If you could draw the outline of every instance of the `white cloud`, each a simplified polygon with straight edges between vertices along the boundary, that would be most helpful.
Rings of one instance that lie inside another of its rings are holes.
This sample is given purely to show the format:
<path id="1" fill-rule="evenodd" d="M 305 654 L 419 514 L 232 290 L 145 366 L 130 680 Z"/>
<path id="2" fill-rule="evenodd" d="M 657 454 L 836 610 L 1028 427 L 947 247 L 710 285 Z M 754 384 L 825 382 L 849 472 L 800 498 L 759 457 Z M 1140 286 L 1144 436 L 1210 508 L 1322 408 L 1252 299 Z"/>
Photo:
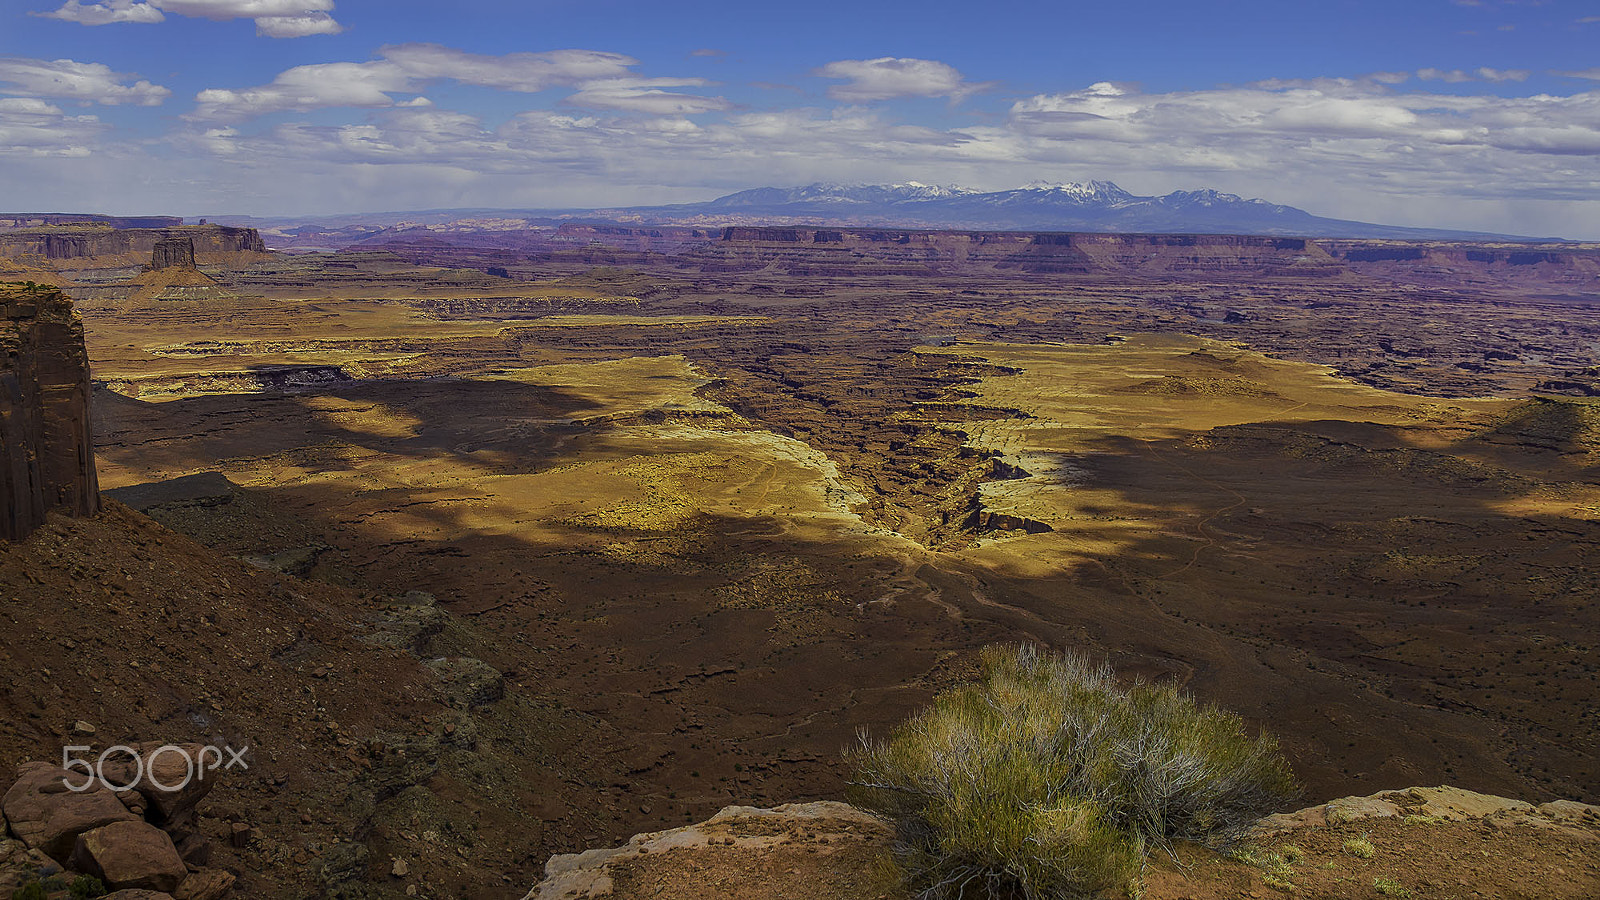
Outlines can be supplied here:
<path id="1" fill-rule="evenodd" d="M 579 91 L 566 99 L 566 104 L 583 107 L 639 112 L 655 115 L 693 115 L 730 109 L 731 105 L 725 98 L 685 94 L 660 90 L 665 87 L 705 86 L 711 83 L 703 79 L 693 78 L 685 79 L 663 78 L 654 79 L 620 78 L 585 82 Z"/>
<path id="2" fill-rule="evenodd" d="M 609 179 L 610 191 L 647 181 L 655 191 L 672 182 L 691 184 L 707 179 L 732 186 L 799 179 L 816 180 L 819 166 L 846 172 L 868 156 L 882 165 L 955 153 L 964 139 L 938 130 L 897 124 L 860 108 L 828 112 L 807 109 L 737 114 L 704 125 L 679 115 L 575 116 L 547 110 L 525 113 L 490 131 L 477 118 L 440 109 L 392 109 L 376 110 L 364 122 L 330 126 L 287 123 L 247 137 L 227 128 L 221 149 L 209 147 L 218 129 L 186 136 L 187 145 L 267 165 L 342 167 L 380 165 L 414 174 L 420 164 L 471 172 L 479 181 L 502 177 L 529 178 L 546 190 L 595 184 L 584 179 Z M 605 198 L 590 196 L 590 204 L 607 202 Z M 513 202 L 504 196 L 493 202 Z"/>
<path id="3" fill-rule="evenodd" d="M 417 165 L 438 165 L 488 178 L 517 176 L 575 191 L 580 183 L 613 195 L 629 187 L 660 191 L 664 185 L 734 187 L 831 179 L 893 180 L 908 177 L 1002 187 L 1042 177 L 1132 179 L 1131 189 L 1211 186 L 1308 207 L 1320 214 L 1413 222 L 1419 198 L 1469 197 L 1501 202 L 1590 200 L 1600 189 L 1600 92 L 1508 98 L 1397 90 L 1371 80 L 1316 79 L 1317 87 L 1247 87 L 1150 94 L 1112 82 L 1017 100 L 1002 121 L 944 130 L 910 124 L 865 107 L 749 111 L 707 110 L 710 99 L 663 89 L 700 83 L 693 79 L 624 79 L 587 83 L 568 102 L 617 113 L 576 116 L 546 109 L 518 115 L 496 130 L 460 113 L 424 106 L 400 108 L 388 94 L 418 85 L 392 61 L 354 65 L 359 79 L 313 66 L 285 73 L 263 97 L 246 92 L 222 100 L 262 108 L 316 102 L 375 107 L 364 121 L 341 126 L 284 125 L 253 135 L 227 135 L 227 147 L 247 147 L 249 159 L 318 160 L 327 167 L 380 163 L 415 173 Z M 699 122 L 686 116 L 707 111 L 724 113 Z M 490 194 L 478 202 L 510 202 Z M 314 99 L 296 88 L 322 90 Z"/>
<path id="4" fill-rule="evenodd" d="M 1600 67 L 1576 71 L 1560 71 L 1552 73 L 1562 76 L 1572 78 L 1576 78 L 1600 81 Z"/>
<path id="5" fill-rule="evenodd" d="M 537 92 L 553 86 L 570 86 L 589 80 L 626 77 L 639 61 L 621 54 L 586 50 L 562 50 L 543 52 L 522 52 L 496 56 L 477 54 L 435 44 L 414 43 L 382 47 L 379 54 L 417 79 L 445 78 L 469 84 L 523 92 Z"/>
<path id="6" fill-rule="evenodd" d="M 62 110 L 42 100 L 35 98 L 0 98 L 0 114 L 23 116 L 62 116 Z"/>
<path id="7" fill-rule="evenodd" d="M 91 26 L 122 23 L 154 24 L 165 21 L 165 13 L 215 20 L 253 18 L 259 37 L 287 38 L 340 33 L 344 28 L 329 15 L 335 7 L 333 0 L 143 0 L 100 0 L 86 4 L 79 0 L 67 0 L 58 10 L 40 15 Z"/>
<path id="8" fill-rule="evenodd" d="M 340 34 L 344 28 L 326 12 L 308 12 L 302 15 L 257 17 L 254 21 L 258 36 L 277 38 L 292 38 L 327 34 Z"/>
<path id="9" fill-rule="evenodd" d="M 106 105 L 132 104 L 146 106 L 158 106 L 172 93 L 169 89 L 141 80 L 131 84 L 123 84 L 123 77 L 103 64 L 61 59 L 50 61 L 18 57 L 0 57 L 0 93 L 71 99 Z"/>
<path id="10" fill-rule="evenodd" d="M 107 0 L 84 5 L 78 0 L 66 0 L 63 6 L 53 12 L 38 14 L 47 17 L 92 26 L 120 23 L 135 23 L 150 24 L 163 22 L 165 18 L 158 8 L 148 3 L 137 3 L 132 0 Z"/>
<path id="11" fill-rule="evenodd" d="M 730 109 L 726 99 L 662 90 L 669 87 L 703 87 L 713 83 L 701 78 L 641 78 L 630 73 L 638 61 L 622 54 L 584 50 L 515 53 L 499 56 L 475 54 L 434 44 L 411 44 L 382 47 L 380 60 L 357 63 L 329 63 L 296 67 L 282 72 L 269 84 L 243 89 L 211 89 L 199 92 L 194 118 L 209 120 L 240 120 L 273 113 L 333 107 L 376 108 L 428 104 L 426 99 L 397 100 L 392 94 L 417 92 L 431 82 L 447 79 L 471 85 L 531 93 L 554 87 L 578 88 L 565 102 L 569 105 L 661 115 L 693 115 Z"/>
<path id="12" fill-rule="evenodd" d="M 292 16 L 314 11 L 329 12 L 335 8 L 334 0 L 147 0 L 164 11 L 186 16 L 222 20 L 245 18 Z"/>
<path id="13" fill-rule="evenodd" d="M 189 142 L 195 147 L 219 156 L 233 156 L 239 153 L 239 149 L 237 139 L 241 135 L 236 129 L 229 127 L 208 129 L 196 135 L 189 136 Z"/>
<path id="14" fill-rule="evenodd" d="M 1434 68 L 1422 68 L 1415 73 L 1417 78 L 1426 81 L 1442 81 L 1448 83 L 1465 83 L 1479 80 L 1493 82 L 1524 82 L 1531 74 L 1528 70 L 1512 69 L 1498 69 L 1485 66 L 1469 71 L 1459 69 L 1445 70 Z M 1392 84 L 1401 83 L 1407 79 L 1403 76 L 1395 80 L 1386 80 L 1373 75 L 1374 80 Z"/>
<path id="15" fill-rule="evenodd" d="M 988 86 L 966 82 L 958 70 L 942 62 L 922 59 L 884 57 L 865 60 L 843 60 L 832 62 L 816 70 L 815 74 L 820 77 L 845 80 L 849 83 L 831 86 L 827 92 L 831 98 L 847 102 L 864 102 L 913 97 L 948 97 L 956 101 Z"/>
<path id="16" fill-rule="evenodd" d="M 413 78 L 396 64 L 384 61 L 362 63 L 328 63 L 294 67 L 281 73 L 269 84 L 240 90 L 210 89 L 198 92 L 195 117 L 202 119 L 243 119 L 283 111 L 302 111 L 330 107 L 380 108 L 395 105 L 390 93 L 407 91 L 412 85 Z"/>
<path id="17" fill-rule="evenodd" d="M 0 98 L 0 157 L 64 157 L 76 159 L 89 156 L 105 126 L 94 116 L 69 116 L 57 107 L 37 98 Z"/>
<path id="18" fill-rule="evenodd" d="M 1199 180 L 1239 183 L 1248 176 L 1258 185 L 1279 179 L 1283 187 L 1275 195 L 1263 187 L 1245 188 L 1286 203 L 1306 188 L 1295 181 L 1307 177 L 1337 185 L 1328 196 L 1440 197 L 1579 199 L 1600 190 L 1600 90 L 1562 97 L 1543 94 L 1526 97 L 1462 96 L 1421 91 L 1399 92 L 1368 81 L 1338 87 L 1271 89 L 1259 86 L 1149 95 L 1105 83 L 1067 94 L 1040 95 L 1015 102 L 1008 127 L 983 132 L 985 139 L 1013 156 L 1073 158 L 1092 171 L 1193 172 Z M 1388 217 L 1404 221 L 1411 212 L 1403 210 Z M 1327 215 L 1327 202 L 1308 204 Z"/>
<path id="19" fill-rule="evenodd" d="M 1525 81 L 1531 73 L 1526 70 L 1503 70 L 1486 67 L 1481 67 L 1475 70 L 1475 74 L 1482 79 L 1493 82 L 1500 82 L 1513 81 L 1518 82 Z"/>

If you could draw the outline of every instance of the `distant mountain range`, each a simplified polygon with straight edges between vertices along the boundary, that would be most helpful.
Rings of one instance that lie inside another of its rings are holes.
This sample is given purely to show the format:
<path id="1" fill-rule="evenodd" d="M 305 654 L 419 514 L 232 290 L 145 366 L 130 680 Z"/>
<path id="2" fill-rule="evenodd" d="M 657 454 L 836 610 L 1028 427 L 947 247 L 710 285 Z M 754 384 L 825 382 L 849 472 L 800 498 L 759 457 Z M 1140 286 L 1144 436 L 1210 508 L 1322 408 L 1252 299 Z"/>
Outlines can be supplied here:
<path id="1" fill-rule="evenodd" d="M 1108 181 L 1091 181 L 1085 184 L 1034 184 L 1011 190 L 988 192 L 910 182 L 892 185 L 846 185 L 821 183 L 795 188 L 761 188 L 739 192 L 704 203 L 595 212 L 634 216 L 661 224 L 682 223 L 708 224 L 720 218 L 736 217 L 742 220 L 803 220 L 824 224 L 892 225 L 979 230 L 1014 230 L 1253 234 L 1353 238 L 1435 239 L 1507 238 L 1512 236 L 1454 230 L 1381 225 L 1319 217 L 1301 209 L 1214 190 L 1178 191 L 1160 196 L 1137 196 Z"/>
<path id="2" fill-rule="evenodd" d="M 389 228 L 402 225 L 463 226 L 468 230 L 494 230 L 567 221 L 652 225 L 689 225 L 704 226 L 774 224 L 848 225 L 931 229 L 1243 234 L 1333 238 L 1472 240 L 1533 240 L 1528 237 L 1458 230 L 1383 225 L 1318 217 L 1298 208 L 1208 189 L 1139 197 L 1106 180 L 1085 183 L 1035 184 L 1015 189 L 990 192 L 912 182 L 888 185 L 851 185 L 820 183 L 794 188 L 763 187 L 739 192 L 705 202 L 647 207 L 536 210 L 466 209 L 295 218 L 209 217 L 212 222 L 294 230 L 364 227 Z"/>

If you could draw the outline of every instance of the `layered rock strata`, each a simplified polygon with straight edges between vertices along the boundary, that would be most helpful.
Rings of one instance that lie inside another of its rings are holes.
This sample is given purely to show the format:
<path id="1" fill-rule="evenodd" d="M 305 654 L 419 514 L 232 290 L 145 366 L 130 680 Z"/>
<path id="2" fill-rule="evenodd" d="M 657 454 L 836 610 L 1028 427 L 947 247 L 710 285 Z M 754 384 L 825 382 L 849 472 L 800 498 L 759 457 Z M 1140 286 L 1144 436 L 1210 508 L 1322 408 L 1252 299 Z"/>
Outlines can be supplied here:
<path id="1" fill-rule="evenodd" d="M 111 256 L 133 253 L 145 254 L 154 253 L 158 244 L 175 240 L 188 240 L 198 253 L 265 252 L 266 248 L 256 229 L 212 225 L 169 228 L 111 228 L 100 224 L 36 229 L 24 229 L 0 233 L 0 257 L 35 256 L 50 260 L 63 260 Z"/>
<path id="2" fill-rule="evenodd" d="M 0 518 L 0 539 L 19 541 L 44 522 L 47 512 L 58 509 L 73 515 L 91 515 L 98 511 L 99 502 L 89 418 L 90 378 L 82 324 L 74 314 L 70 300 L 57 289 L 0 284 L 0 300 L 4 306 L 4 324 L 0 331 L 0 492 L 5 498 L 4 514 Z"/>
<path id="3" fill-rule="evenodd" d="M 170 268 L 196 269 L 194 239 L 189 236 L 160 239 L 153 248 L 151 263 L 146 267 L 146 271 L 157 271 Z"/>

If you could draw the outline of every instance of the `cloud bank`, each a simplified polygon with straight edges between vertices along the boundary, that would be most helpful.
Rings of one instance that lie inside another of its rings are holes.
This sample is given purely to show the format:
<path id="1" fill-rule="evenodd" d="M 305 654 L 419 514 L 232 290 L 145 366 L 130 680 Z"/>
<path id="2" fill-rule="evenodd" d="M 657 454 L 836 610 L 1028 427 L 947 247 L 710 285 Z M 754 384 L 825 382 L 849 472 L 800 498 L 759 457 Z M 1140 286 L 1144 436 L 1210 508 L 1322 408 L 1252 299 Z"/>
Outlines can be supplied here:
<path id="1" fill-rule="evenodd" d="M 258 35 L 275 38 L 291 38 L 322 34 L 339 34 L 344 28 L 330 15 L 335 6 L 333 0 L 142 0 L 101 0 L 85 3 L 80 0 L 67 0 L 61 7 L 42 16 L 92 26 L 127 23 L 154 24 L 165 21 L 165 13 L 214 20 L 253 18 Z"/>
<path id="2" fill-rule="evenodd" d="M 0 93 L 6 94 L 69 99 L 104 105 L 130 104 L 144 106 L 158 106 L 172 94 L 170 90 L 143 80 L 130 84 L 122 83 L 127 76 L 116 74 L 105 64 L 77 62 L 66 58 L 50 61 L 18 57 L 0 57 Z"/>
<path id="3" fill-rule="evenodd" d="M 266 85 L 241 89 L 209 89 L 198 93 L 194 119 L 236 121 L 286 111 L 304 112 L 329 107 L 382 108 L 417 102 L 399 100 L 393 95 L 420 92 L 430 83 L 443 80 L 519 93 L 535 93 L 560 86 L 577 89 L 563 103 L 574 106 L 669 115 L 692 115 L 732 108 L 726 99 L 664 90 L 671 87 L 706 87 L 713 83 L 699 78 L 643 78 L 632 73 L 639 60 L 618 53 L 584 50 L 566 50 L 493 56 L 470 53 L 441 45 L 420 43 L 383 47 L 379 61 L 317 64 L 287 69 Z"/>
<path id="4" fill-rule="evenodd" d="M 954 102 L 989 86 L 969 83 L 957 69 L 939 61 L 923 59 L 882 57 L 874 59 L 834 61 L 816 70 L 815 74 L 821 78 L 842 79 L 847 83 L 830 87 L 827 92 L 831 98 L 846 102 L 868 102 L 913 97 L 948 97 Z"/>

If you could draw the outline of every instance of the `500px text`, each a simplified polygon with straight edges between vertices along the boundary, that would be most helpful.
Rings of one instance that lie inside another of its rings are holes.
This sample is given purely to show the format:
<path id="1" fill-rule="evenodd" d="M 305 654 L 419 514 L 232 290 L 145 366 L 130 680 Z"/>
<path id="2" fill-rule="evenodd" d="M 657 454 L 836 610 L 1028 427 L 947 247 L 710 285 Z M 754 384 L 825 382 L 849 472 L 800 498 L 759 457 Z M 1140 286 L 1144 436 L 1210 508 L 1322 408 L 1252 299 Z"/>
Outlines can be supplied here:
<path id="1" fill-rule="evenodd" d="M 93 747 L 81 745 L 68 745 L 63 748 L 62 769 L 83 774 L 83 781 L 75 783 L 71 776 L 63 778 L 63 784 L 71 791 L 82 792 L 90 789 L 97 783 L 113 791 L 136 789 L 146 784 L 161 792 L 180 792 L 196 780 L 203 780 L 213 771 L 237 768 L 247 771 L 249 746 L 238 748 L 201 745 L 195 756 L 181 746 L 166 744 L 142 756 L 135 748 L 122 745 L 108 747 L 92 760 L 77 753 L 93 753 Z M 156 776 L 157 761 L 166 754 L 175 754 L 182 762 L 182 776 L 178 776 L 175 767 L 163 775 L 165 782 Z M 108 761 L 112 770 L 107 772 Z"/>

